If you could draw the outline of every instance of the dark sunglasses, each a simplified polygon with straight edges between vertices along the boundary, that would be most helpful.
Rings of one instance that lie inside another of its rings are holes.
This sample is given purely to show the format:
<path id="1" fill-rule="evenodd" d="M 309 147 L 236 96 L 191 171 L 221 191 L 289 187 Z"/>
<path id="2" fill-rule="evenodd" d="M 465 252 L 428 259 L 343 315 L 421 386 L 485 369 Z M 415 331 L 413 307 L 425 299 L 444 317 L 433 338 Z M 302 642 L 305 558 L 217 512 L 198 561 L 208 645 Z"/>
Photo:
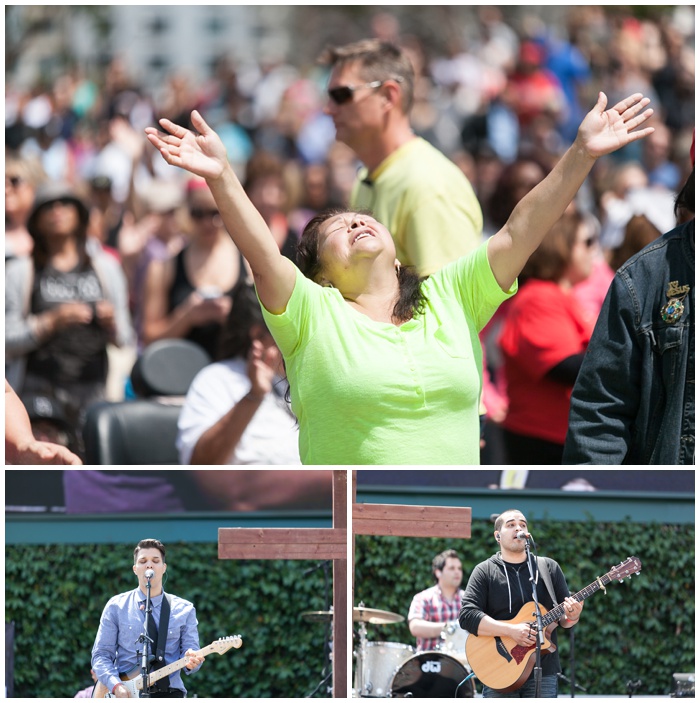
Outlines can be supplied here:
<path id="1" fill-rule="evenodd" d="M 215 209 L 196 208 L 192 208 L 189 212 L 191 218 L 197 220 L 209 218 L 213 218 L 219 215 L 219 211 Z"/>
<path id="2" fill-rule="evenodd" d="M 334 88 L 328 89 L 328 96 L 336 105 L 341 105 L 352 101 L 355 90 L 356 91 L 363 88 L 370 88 L 374 89 L 383 85 L 388 80 L 395 80 L 397 83 L 402 81 L 401 76 L 393 79 L 377 80 L 357 86 L 339 86 Z"/>

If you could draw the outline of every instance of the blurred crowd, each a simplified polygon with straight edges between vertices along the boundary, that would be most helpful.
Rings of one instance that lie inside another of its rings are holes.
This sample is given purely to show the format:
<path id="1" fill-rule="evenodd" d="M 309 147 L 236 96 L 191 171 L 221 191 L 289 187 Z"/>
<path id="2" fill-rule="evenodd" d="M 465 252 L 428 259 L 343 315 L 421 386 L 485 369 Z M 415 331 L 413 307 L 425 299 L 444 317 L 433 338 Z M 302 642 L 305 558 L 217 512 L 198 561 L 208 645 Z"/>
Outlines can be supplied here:
<path id="1" fill-rule="evenodd" d="M 130 401 L 140 394 L 131 381 L 131 369 L 148 346 L 166 339 L 188 340 L 204 349 L 211 363 L 228 363 L 191 397 L 204 409 L 226 384 L 271 395 L 264 423 L 283 438 L 272 456 L 259 449 L 265 433 L 249 439 L 247 447 L 213 445 L 206 453 L 196 444 L 217 423 L 217 415 L 190 409 L 178 443 L 184 464 L 201 455 L 209 463 L 298 463 L 279 379 L 285 376 L 248 294 L 252 281 L 247 265 L 228 236 L 207 185 L 166 164 L 145 139 L 143 130 L 162 116 L 189 128 L 189 113 L 196 108 L 223 139 L 236 172 L 284 253 L 293 259 L 299 233 L 317 211 L 346 204 L 359 166 L 353 151 L 335 140 L 334 124 L 325 112 L 327 69 L 263 60 L 252 70 L 222 56 L 207 80 L 197 85 L 174 73 L 158 91 L 148 91 L 120 58 L 114 58 L 100 77 L 72 69 L 48 85 L 22 91 L 8 75 L 6 86 L 5 235 L 6 285 L 6 377 L 26 406 L 36 434 L 85 454 L 82 433 L 89 407 L 102 401 Z M 484 215 L 484 238 L 500 229 L 521 197 L 543 178 L 575 136 L 575 129 L 602 89 L 612 104 L 636 91 L 652 98 L 655 133 L 600 161 L 570 209 L 563 227 L 579 233 L 584 254 L 572 265 L 573 247 L 557 265 L 565 268 L 585 316 L 581 329 L 592 328 L 615 270 L 641 248 L 675 226 L 674 199 L 689 173 L 695 114 L 694 22 L 670 10 L 642 20 L 621 7 L 573 6 L 564 25 L 553 27 L 533 18 L 510 24 L 496 7 L 480 7 L 476 24 L 437 53 L 417 36 L 404 33 L 397 18 L 384 12 L 374 16 L 369 34 L 401 45 L 411 56 L 417 77 L 413 129 L 458 164 L 473 186 Z M 508 303 L 484 332 L 486 435 L 482 463 L 502 464 L 505 455 L 500 430 L 508 415 L 511 396 L 524 392 L 511 365 L 517 337 Z M 530 277 L 542 276 L 555 255 L 551 252 L 529 269 Z M 85 253 L 93 264 L 88 270 L 78 265 Z"/>

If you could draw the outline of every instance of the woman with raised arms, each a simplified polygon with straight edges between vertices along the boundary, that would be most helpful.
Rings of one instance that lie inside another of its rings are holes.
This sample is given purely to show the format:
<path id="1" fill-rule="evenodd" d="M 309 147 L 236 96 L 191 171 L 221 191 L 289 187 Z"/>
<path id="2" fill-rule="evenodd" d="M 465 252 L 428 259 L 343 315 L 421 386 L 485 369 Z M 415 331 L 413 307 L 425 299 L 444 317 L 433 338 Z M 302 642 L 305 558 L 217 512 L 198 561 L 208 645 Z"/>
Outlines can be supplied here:
<path id="1" fill-rule="evenodd" d="M 148 127 L 147 137 L 168 163 L 206 178 L 229 234 L 251 267 L 265 320 L 283 355 L 291 390 L 292 408 L 299 420 L 301 460 L 306 464 L 447 464 L 474 465 L 479 463 L 479 402 L 482 362 L 478 333 L 502 302 L 517 291 L 516 278 L 534 250 L 571 201 L 597 159 L 651 133 L 654 128 L 637 129 L 652 115 L 648 99 L 636 93 L 606 111 L 607 97 L 601 92 L 597 104 L 581 123 L 576 140 L 549 175 L 518 204 L 504 227 L 476 250 L 421 281 L 413 271 L 400 267 L 391 235 L 383 225 L 365 213 L 335 210 L 319 215 L 308 224 L 299 243 L 298 268 L 281 253 L 263 219 L 250 202 L 227 159 L 224 144 L 196 110 L 191 115 L 196 134 L 165 119 L 159 121 L 165 133 Z"/>

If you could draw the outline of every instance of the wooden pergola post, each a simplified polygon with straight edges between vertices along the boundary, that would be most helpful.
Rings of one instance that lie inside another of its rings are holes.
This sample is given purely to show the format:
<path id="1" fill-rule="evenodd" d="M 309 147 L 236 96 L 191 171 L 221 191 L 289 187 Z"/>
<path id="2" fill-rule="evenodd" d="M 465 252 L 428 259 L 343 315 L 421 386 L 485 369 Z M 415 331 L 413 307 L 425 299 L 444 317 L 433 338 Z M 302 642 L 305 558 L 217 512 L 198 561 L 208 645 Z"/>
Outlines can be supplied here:
<path id="1" fill-rule="evenodd" d="M 348 565 L 347 552 L 347 472 L 343 470 L 333 470 L 333 528 L 219 528 L 219 559 L 294 559 L 333 560 L 333 697 L 346 698 L 348 694 L 347 681 L 347 665 L 348 657 L 347 638 L 348 628 L 347 569 Z"/>

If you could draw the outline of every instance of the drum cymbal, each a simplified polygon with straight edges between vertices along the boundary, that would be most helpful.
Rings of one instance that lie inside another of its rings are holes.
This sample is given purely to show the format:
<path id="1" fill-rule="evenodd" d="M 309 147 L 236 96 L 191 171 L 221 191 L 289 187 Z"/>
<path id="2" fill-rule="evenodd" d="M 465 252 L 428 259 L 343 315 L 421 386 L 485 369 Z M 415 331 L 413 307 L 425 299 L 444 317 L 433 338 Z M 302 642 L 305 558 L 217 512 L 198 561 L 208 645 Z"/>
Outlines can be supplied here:
<path id="1" fill-rule="evenodd" d="M 358 622 L 362 622 L 374 624 L 387 624 L 400 622 L 405 619 L 402 615 L 383 610 L 361 607 L 355 607 L 353 610 L 353 621 Z"/>
<path id="2" fill-rule="evenodd" d="M 317 622 L 327 622 L 332 620 L 333 616 L 333 611 L 309 611 L 301 613 L 301 617 L 307 620 Z"/>

